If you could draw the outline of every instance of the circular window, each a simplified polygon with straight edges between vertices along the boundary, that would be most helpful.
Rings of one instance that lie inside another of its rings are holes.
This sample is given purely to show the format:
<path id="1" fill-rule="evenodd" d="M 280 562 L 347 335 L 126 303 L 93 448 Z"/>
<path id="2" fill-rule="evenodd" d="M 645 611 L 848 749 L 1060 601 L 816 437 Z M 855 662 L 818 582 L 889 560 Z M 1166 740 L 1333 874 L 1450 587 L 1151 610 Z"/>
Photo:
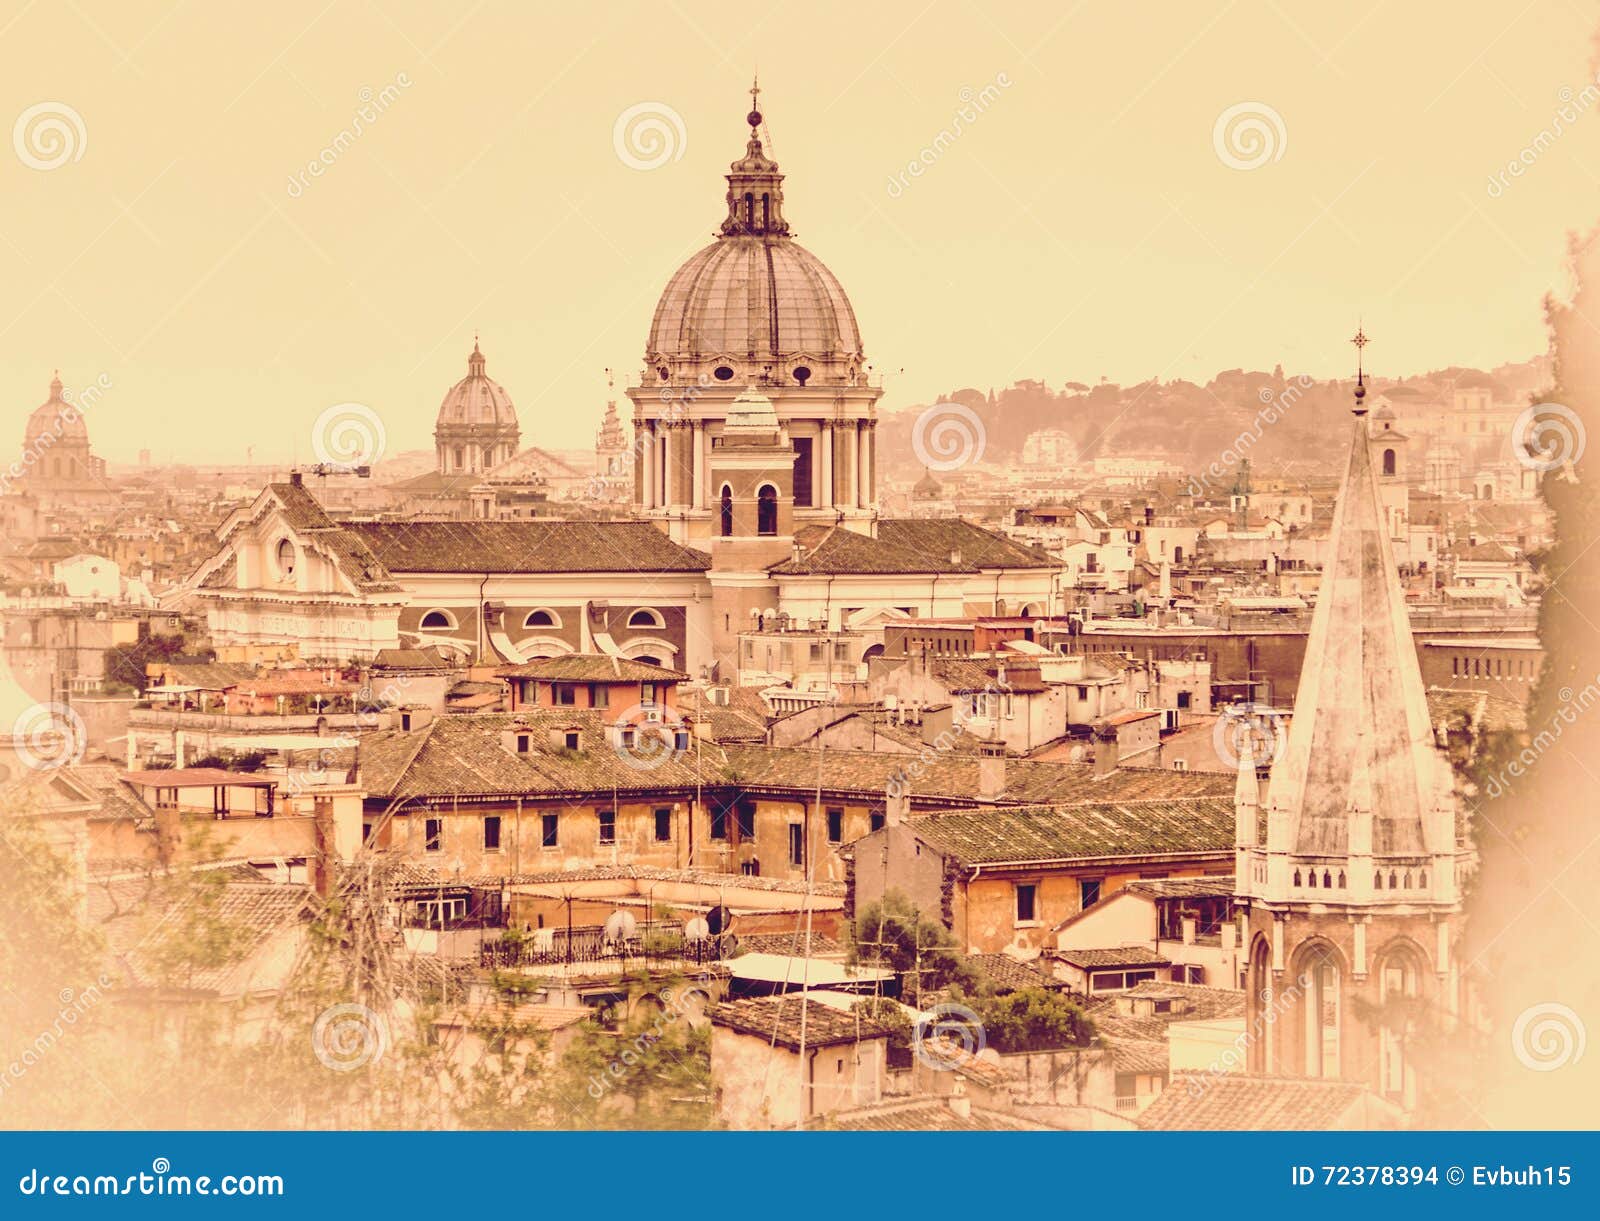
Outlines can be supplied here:
<path id="1" fill-rule="evenodd" d="M 656 369 L 660 380 L 664 382 L 669 379 L 669 370 L 667 366 L 661 366 Z"/>
<path id="2" fill-rule="evenodd" d="M 794 368 L 793 375 L 798 383 L 803 386 L 807 383 L 811 375 L 810 367 L 802 366 Z"/>
<path id="3" fill-rule="evenodd" d="M 730 366 L 724 365 L 719 365 L 714 369 L 713 374 L 716 379 L 724 382 L 732 380 L 734 376 L 734 371 Z"/>
<path id="4" fill-rule="evenodd" d="M 283 538 L 278 542 L 275 555 L 277 566 L 282 576 L 286 578 L 292 576 L 295 570 L 296 562 L 296 550 L 293 541 L 288 538 Z"/>

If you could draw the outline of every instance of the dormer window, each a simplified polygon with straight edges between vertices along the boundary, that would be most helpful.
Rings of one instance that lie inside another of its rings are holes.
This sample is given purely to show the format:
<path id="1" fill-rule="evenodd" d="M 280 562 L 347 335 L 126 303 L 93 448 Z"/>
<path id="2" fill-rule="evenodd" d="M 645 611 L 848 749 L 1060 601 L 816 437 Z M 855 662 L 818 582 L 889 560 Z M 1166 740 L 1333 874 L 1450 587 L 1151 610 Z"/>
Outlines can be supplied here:
<path id="1" fill-rule="evenodd" d="M 578 751 L 581 747 L 581 731 L 568 729 L 564 733 L 564 748 L 571 751 Z"/>
<path id="2" fill-rule="evenodd" d="M 531 745 L 531 735 L 525 732 L 515 734 L 516 752 L 520 754 L 530 753 Z"/>

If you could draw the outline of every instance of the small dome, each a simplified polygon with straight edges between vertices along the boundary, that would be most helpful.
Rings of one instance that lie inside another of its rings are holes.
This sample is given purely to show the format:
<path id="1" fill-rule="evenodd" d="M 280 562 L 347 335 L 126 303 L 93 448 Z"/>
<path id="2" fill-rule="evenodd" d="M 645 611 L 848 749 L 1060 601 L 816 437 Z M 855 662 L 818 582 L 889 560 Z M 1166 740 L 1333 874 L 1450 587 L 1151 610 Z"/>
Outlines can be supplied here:
<path id="1" fill-rule="evenodd" d="M 768 434 L 778 432 L 779 422 L 774 405 L 770 399 L 751 386 L 735 398 L 729 407 L 723 430 L 725 436 L 729 434 Z"/>
<path id="2" fill-rule="evenodd" d="M 913 486 L 913 498 L 928 500 L 939 498 L 942 494 L 942 486 L 933 476 L 930 470 L 925 470 L 925 475 Z"/>
<path id="3" fill-rule="evenodd" d="M 65 398 L 63 384 L 58 375 L 51 380 L 49 398 L 31 413 L 25 427 L 24 448 L 30 448 L 39 437 L 50 436 L 52 445 L 67 442 L 89 443 L 87 424 L 81 412 Z"/>
<path id="4" fill-rule="evenodd" d="M 508 393 L 501 385 L 488 377 L 485 371 L 485 359 L 476 342 L 468 360 L 469 374 L 453 386 L 445 395 L 438 412 L 436 427 L 485 426 L 502 426 L 515 431 L 518 427 L 516 410 Z"/>

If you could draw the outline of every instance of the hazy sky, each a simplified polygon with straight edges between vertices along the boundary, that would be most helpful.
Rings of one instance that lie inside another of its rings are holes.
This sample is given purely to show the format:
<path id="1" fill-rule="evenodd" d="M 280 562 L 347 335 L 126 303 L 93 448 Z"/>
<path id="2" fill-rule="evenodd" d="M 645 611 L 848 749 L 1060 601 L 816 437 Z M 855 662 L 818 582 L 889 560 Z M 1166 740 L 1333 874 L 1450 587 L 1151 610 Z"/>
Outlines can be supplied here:
<path id="1" fill-rule="evenodd" d="M 489 368 L 518 404 L 525 444 L 589 446 L 604 402 L 606 365 L 634 375 L 658 289 L 720 221 L 726 164 L 742 151 L 750 72 L 759 67 L 772 150 L 787 174 L 786 211 L 801 241 L 832 266 L 853 299 L 871 359 L 890 377 L 887 410 L 966 384 L 1194 376 L 1237 365 L 1343 374 L 1358 312 L 1374 340 L 1368 361 L 1383 374 L 1524 358 L 1545 348 L 1540 297 L 1562 289 L 1566 234 L 1600 217 L 1600 93 L 1588 94 L 1592 3 L 1170 3 L 653 4 L 34 3 L 0 0 L 0 117 L 13 145 L 0 148 L 0 441 L 14 446 L 57 365 L 69 387 L 108 380 L 89 427 L 102 456 L 219 461 L 309 459 L 312 421 L 335 402 L 368 403 L 386 423 L 389 453 L 431 446 L 432 416 L 480 330 Z M 653 169 L 630 168 L 613 143 L 617 116 L 640 103 L 663 103 L 682 117 L 681 156 Z M 1283 123 L 1258 169 L 1230 168 L 1213 142 L 1217 116 L 1242 102 L 1266 104 Z M 41 102 L 67 105 L 83 122 L 61 145 L 33 144 L 12 125 Z M 340 150 L 333 144 L 387 85 L 391 100 Z M 990 102 L 951 140 L 960 107 L 988 85 Z M 1491 190 L 1490 178 L 1527 150 L 1523 175 Z M 332 164 L 290 186 L 325 149 Z M 889 185 L 921 156 L 923 175 Z"/>

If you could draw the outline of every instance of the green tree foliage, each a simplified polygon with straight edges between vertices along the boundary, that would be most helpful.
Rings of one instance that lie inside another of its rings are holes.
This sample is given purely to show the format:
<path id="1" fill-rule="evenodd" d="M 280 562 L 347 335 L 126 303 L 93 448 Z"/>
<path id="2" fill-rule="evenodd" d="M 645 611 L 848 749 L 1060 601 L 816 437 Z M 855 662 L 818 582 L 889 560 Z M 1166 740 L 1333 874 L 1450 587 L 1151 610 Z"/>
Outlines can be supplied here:
<path id="1" fill-rule="evenodd" d="M 965 991 L 977 990 L 978 977 L 963 955 L 953 934 L 934 918 L 919 911 L 902 892 L 889 891 L 882 900 L 867 904 L 850 927 L 849 960 L 852 964 L 875 966 L 895 971 L 903 979 L 903 993 L 908 1003 L 918 1007 L 926 994 L 953 987 Z"/>
<path id="2" fill-rule="evenodd" d="M 988 1045 L 1003 1053 L 1051 1050 L 1089 1046 L 1094 1038 L 1095 1030 L 1092 1022 L 1078 1005 L 1061 993 L 1042 988 L 1026 988 L 1001 996 L 980 997 L 974 1002 Z"/>
<path id="3" fill-rule="evenodd" d="M 105 684 L 112 690 L 144 692 L 147 684 L 147 666 L 153 663 L 170 662 L 185 654 L 186 638 L 180 635 L 145 634 L 135 644 L 118 646 L 105 652 Z"/>

